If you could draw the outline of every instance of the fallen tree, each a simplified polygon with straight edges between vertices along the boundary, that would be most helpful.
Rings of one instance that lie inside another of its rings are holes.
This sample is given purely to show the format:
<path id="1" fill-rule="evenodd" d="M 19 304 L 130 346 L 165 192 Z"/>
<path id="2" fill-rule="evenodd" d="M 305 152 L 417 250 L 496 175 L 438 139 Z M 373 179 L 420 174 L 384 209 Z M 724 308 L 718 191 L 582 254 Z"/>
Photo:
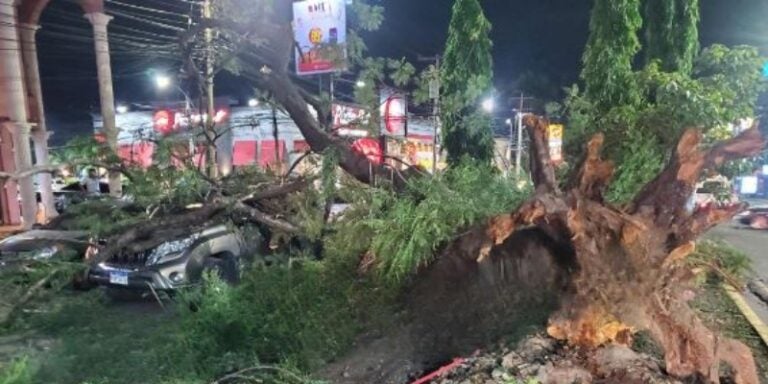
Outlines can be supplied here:
<path id="1" fill-rule="evenodd" d="M 685 258 L 694 251 L 696 238 L 717 224 L 727 220 L 744 207 L 738 206 L 690 213 L 685 207 L 702 172 L 733 160 L 761 152 L 765 143 L 756 127 L 729 140 L 703 149 L 700 132 L 693 129 L 685 131 L 665 169 L 638 193 L 632 203 L 620 208 L 606 203 L 603 197 L 615 170 L 612 163 L 601 158 L 603 135 L 595 135 L 587 146 L 587 156 L 562 189 L 556 178 L 546 145 L 547 120 L 531 117 L 525 120 L 531 143 L 531 175 L 536 188 L 533 196 L 516 211 L 489 219 L 487 223 L 467 231 L 445 247 L 436 261 L 419 272 L 406 296 L 410 324 L 385 337 L 364 344 L 358 351 L 324 371 L 321 375 L 339 382 L 404 382 L 408 372 L 417 372 L 482 346 L 521 327 L 521 323 L 510 319 L 550 309 L 547 331 L 551 336 L 588 351 L 610 344 L 630 345 L 635 333 L 648 330 L 663 351 L 668 375 L 718 384 L 721 362 L 731 367 L 734 381 L 740 383 L 759 383 L 751 351 L 739 342 L 721 336 L 706 328 L 687 304 L 695 295 L 693 280 L 695 273 Z"/>

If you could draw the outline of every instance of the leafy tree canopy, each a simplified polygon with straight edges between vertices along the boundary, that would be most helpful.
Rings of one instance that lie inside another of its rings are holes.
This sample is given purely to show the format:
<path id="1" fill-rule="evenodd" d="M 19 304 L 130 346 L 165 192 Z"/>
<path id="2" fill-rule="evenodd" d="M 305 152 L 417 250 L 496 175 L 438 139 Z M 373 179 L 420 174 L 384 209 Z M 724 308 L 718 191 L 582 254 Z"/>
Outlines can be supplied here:
<path id="1" fill-rule="evenodd" d="M 493 140 L 489 117 L 480 110 L 481 99 L 488 96 L 491 89 L 492 73 L 491 41 L 489 36 L 491 25 L 484 15 L 482 8 L 478 0 L 456 0 L 453 6 L 453 13 L 449 28 L 441 77 L 441 94 L 444 137 L 443 142 L 448 154 L 448 162 L 452 165 L 457 165 L 465 155 L 481 163 L 490 163 L 493 157 Z"/>

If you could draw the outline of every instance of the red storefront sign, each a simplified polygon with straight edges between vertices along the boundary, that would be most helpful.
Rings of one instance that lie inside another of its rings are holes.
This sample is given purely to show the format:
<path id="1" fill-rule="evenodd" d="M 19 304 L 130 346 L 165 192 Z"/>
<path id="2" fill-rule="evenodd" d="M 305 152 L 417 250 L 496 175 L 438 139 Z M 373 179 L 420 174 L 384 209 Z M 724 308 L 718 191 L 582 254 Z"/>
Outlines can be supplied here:
<path id="1" fill-rule="evenodd" d="M 377 165 L 383 163 L 383 151 L 379 140 L 372 138 L 361 138 L 352 143 L 352 150 L 359 154 L 363 155 L 368 158 L 368 160 Z"/>

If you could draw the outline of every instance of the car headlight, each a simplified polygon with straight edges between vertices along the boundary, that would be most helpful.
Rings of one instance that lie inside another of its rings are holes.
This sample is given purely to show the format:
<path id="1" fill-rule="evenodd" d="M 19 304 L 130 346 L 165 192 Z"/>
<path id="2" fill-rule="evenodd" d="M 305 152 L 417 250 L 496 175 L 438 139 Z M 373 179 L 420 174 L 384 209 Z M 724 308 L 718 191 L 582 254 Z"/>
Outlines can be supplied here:
<path id="1" fill-rule="evenodd" d="M 147 263 L 148 266 L 170 262 L 179 259 L 183 254 L 183 252 L 173 252 L 166 254 L 162 255 L 158 254 L 153 254 L 148 258 Z"/>
<path id="2" fill-rule="evenodd" d="M 147 260 L 146 265 L 153 265 L 165 263 L 181 258 L 187 248 L 191 246 L 196 239 L 196 237 L 191 237 L 180 240 L 168 242 L 162 244 L 153 250 Z"/>
<path id="3" fill-rule="evenodd" d="M 35 252 L 32 257 L 35 260 L 42 260 L 49 259 L 55 255 L 58 251 L 58 247 L 53 246 L 49 247 L 43 248 Z"/>

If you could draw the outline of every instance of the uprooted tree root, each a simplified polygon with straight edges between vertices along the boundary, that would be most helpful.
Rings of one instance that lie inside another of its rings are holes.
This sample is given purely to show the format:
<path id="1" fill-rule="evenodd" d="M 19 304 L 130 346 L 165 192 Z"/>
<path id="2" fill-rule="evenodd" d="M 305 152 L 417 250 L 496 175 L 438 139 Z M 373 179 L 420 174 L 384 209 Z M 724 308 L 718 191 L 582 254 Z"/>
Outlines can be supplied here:
<path id="1" fill-rule="evenodd" d="M 419 274 L 407 300 L 411 316 L 409 326 L 397 330 L 389 343 L 380 341 L 364 345 L 350 360 L 338 362 L 323 374 L 336 382 L 404 382 L 406 370 L 417 370 L 464 353 L 521 326 L 517 319 L 532 308 L 546 310 L 553 299 L 560 307 L 549 314 L 548 334 L 580 349 L 595 350 L 602 345 L 630 345 L 634 333 L 647 330 L 664 352 L 665 370 L 672 377 L 718 383 L 721 362 L 730 366 L 735 383 L 758 384 L 757 370 L 751 352 L 743 343 L 719 336 L 704 326 L 687 304 L 693 296 L 693 273 L 685 259 L 695 248 L 693 241 L 708 229 L 731 218 L 742 206 L 691 213 L 684 209 L 702 172 L 731 160 L 756 155 L 765 145 L 756 127 L 730 140 L 702 151 L 700 131 L 688 130 L 682 136 L 667 167 L 637 195 L 631 204 L 621 209 L 608 205 L 602 197 L 614 173 L 613 164 L 601 158 L 602 134 L 589 141 L 587 155 L 565 191 L 560 191 L 546 145 L 547 121 L 530 116 L 525 121 L 531 140 L 531 167 L 536 193 L 514 213 L 498 216 L 448 245 L 441 258 Z M 392 345 L 395 357 L 385 351 Z"/>

